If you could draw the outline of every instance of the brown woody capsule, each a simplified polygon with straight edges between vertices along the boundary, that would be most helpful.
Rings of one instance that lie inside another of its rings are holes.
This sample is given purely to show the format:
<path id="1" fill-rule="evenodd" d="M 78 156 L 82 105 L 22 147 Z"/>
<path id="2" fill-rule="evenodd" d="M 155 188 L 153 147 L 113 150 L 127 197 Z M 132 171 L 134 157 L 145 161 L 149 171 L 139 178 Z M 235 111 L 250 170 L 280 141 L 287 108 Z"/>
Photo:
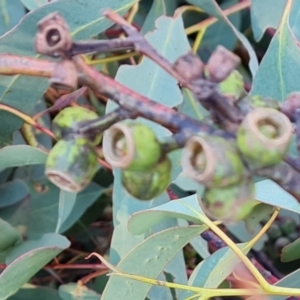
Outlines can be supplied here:
<path id="1" fill-rule="evenodd" d="M 181 56 L 174 62 L 173 67 L 186 81 L 191 82 L 200 78 L 203 78 L 203 71 L 204 65 L 200 58 L 197 55 L 190 51 L 190 52 L 187 53 Z"/>
<path id="2" fill-rule="evenodd" d="M 48 15 L 44 18 L 37 24 L 38 30 L 35 41 L 35 48 L 38 53 L 47 55 L 52 56 L 58 56 L 64 53 L 70 49 L 72 45 L 72 41 L 68 26 L 66 22 L 58 12 L 55 12 Z"/>
<path id="3" fill-rule="evenodd" d="M 240 64 L 240 58 L 230 51 L 228 50 L 224 47 L 220 45 L 219 45 L 216 50 L 212 53 L 206 66 L 206 69 L 209 75 L 209 79 L 215 82 L 220 82 L 227 78 L 232 71 Z"/>

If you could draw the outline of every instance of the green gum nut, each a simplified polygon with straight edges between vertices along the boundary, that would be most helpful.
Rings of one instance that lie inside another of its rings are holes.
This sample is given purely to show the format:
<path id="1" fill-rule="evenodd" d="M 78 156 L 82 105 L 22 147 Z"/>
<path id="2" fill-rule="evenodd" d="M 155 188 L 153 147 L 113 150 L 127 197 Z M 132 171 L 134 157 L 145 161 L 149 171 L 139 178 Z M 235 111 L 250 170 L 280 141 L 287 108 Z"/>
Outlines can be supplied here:
<path id="1" fill-rule="evenodd" d="M 202 206 L 203 210 L 207 215 L 213 219 L 225 221 L 230 221 L 234 222 L 242 220 L 246 218 L 251 212 L 255 206 L 260 203 L 254 199 L 254 182 L 247 180 L 245 180 L 240 183 L 223 188 L 214 187 L 206 189 L 202 201 Z"/>
<path id="2" fill-rule="evenodd" d="M 136 198 L 140 200 L 150 200 L 158 196 L 164 192 L 170 184 L 171 180 L 171 164 L 170 159 L 166 157 L 160 162 L 155 165 L 152 170 L 146 171 L 136 171 L 122 170 L 122 184 L 129 194 Z"/>
<path id="3" fill-rule="evenodd" d="M 184 172 L 191 178 L 208 187 L 224 187 L 239 182 L 244 174 L 244 166 L 234 144 L 220 137 L 208 136 L 209 137 L 192 136 L 187 142 L 182 152 L 181 164 Z"/>
<path id="4" fill-rule="evenodd" d="M 76 129 L 79 123 L 86 121 L 90 121 L 94 120 L 98 118 L 98 116 L 95 112 L 83 107 L 68 107 L 60 111 L 53 120 L 53 124 L 52 127 L 54 135 L 59 139 L 63 138 L 72 130 Z M 96 145 L 100 143 L 103 135 L 98 135 L 90 144 Z"/>
<path id="5" fill-rule="evenodd" d="M 78 138 L 79 139 L 59 140 L 51 150 L 47 158 L 45 170 L 45 174 L 50 181 L 62 190 L 70 192 L 79 192 L 85 188 L 90 182 L 98 169 L 97 156 L 96 151 L 93 146 L 90 145 L 86 139 Z"/>
<path id="6" fill-rule="evenodd" d="M 245 95 L 244 83 L 243 76 L 236 70 L 232 71 L 229 76 L 219 84 L 219 89 L 220 93 L 230 98 L 234 101 L 235 101 L 239 99 L 244 95 Z"/>
<path id="7" fill-rule="evenodd" d="M 256 108 L 245 116 L 237 132 L 237 146 L 245 159 L 251 168 L 261 168 L 274 166 L 282 160 L 288 149 L 292 134 L 292 124 L 285 114 L 271 108 Z"/>
<path id="8" fill-rule="evenodd" d="M 157 139 L 155 133 L 150 128 L 143 124 L 130 122 L 120 122 L 112 126 L 104 132 L 103 141 L 103 153 L 106 160 L 109 163 L 114 167 L 134 171 L 140 171 L 149 170 L 158 162 L 162 155 L 160 143 Z"/>

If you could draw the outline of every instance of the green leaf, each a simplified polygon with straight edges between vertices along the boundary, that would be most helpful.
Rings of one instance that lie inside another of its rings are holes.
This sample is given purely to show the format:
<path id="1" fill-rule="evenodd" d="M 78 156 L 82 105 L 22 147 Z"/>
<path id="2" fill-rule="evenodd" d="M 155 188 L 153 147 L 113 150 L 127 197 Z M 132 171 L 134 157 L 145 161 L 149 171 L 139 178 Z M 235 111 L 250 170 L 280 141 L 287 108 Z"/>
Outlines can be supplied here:
<path id="1" fill-rule="evenodd" d="M 205 33 L 201 41 L 201 44 L 197 52 L 203 61 L 207 62 L 211 54 L 216 48 L 218 45 L 222 45 L 228 49 L 232 51 L 235 46 L 237 41 L 237 36 L 234 32 L 230 26 L 224 26 L 224 21 L 217 21 L 206 29 Z M 238 30 L 240 29 L 241 25 L 241 13 L 239 10 L 237 13 L 231 14 L 228 18 L 229 22 Z M 232 6 L 238 2 L 237 0 L 229 0 L 220 5 L 222 10 L 226 9 Z"/>
<path id="2" fill-rule="evenodd" d="M 7 222 L 2 219 L 0 219 L 0 252 L 4 252 L 5 251 L 14 245 L 22 240 L 22 238 L 19 232 Z"/>
<path id="3" fill-rule="evenodd" d="M 235 267 L 239 264 L 240 260 L 232 250 L 228 246 L 223 248 L 219 249 L 210 256 L 197 265 L 189 279 L 188 285 L 209 288 L 216 288 L 234 271 Z M 246 243 L 236 245 L 246 254 L 251 250 Z M 190 292 L 186 292 L 185 297 L 189 297 L 193 294 Z"/>
<path id="4" fill-rule="evenodd" d="M 299 259 L 300 257 L 300 238 L 299 238 L 294 241 L 286 246 L 282 249 L 281 257 L 281 261 L 284 262 L 288 262 Z"/>
<path id="5" fill-rule="evenodd" d="M 74 206 L 75 206 L 77 195 L 77 193 L 65 192 L 67 191 L 60 190 L 59 196 L 58 215 L 57 224 L 55 232 L 60 232 L 60 229 L 62 225 L 66 220 L 71 213 Z"/>
<path id="6" fill-rule="evenodd" d="M 208 242 L 201 237 L 203 236 L 198 236 L 191 240 L 190 243 L 194 249 L 199 255 L 200 257 L 204 259 L 210 256 L 211 254 L 209 253 L 208 246 Z M 187 226 L 190 224 L 185 220 L 179 219 L 178 222 L 180 226 Z"/>
<path id="7" fill-rule="evenodd" d="M 264 33 L 268 28 L 272 28 L 276 29 L 279 25 L 287 0 L 277 0 L 275 6 L 273 0 L 263 0 L 265 1 L 257 0 L 251 0 L 251 18 L 252 28 L 256 41 L 258 41 L 262 38 Z"/>
<path id="8" fill-rule="evenodd" d="M 139 65 L 135 66 L 126 65 L 119 68 L 116 78 L 116 80 L 137 92 L 155 101 L 170 107 L 173 107 L 182 102 L 182 95 L 177 83 L 177 80 L 163 70 L 159 65 L 148 58 L 144 57 Z M 145 35 L 145 37 L 150 44 L 163 56 L 167 58 L 170 62 L 174 62 L 179 56 L 185 54 L 190 48 L 184 29 L 183 23 L 181 17 L 174 18 L 170 18 L 163 16 L 156 20 L 156 30 Z M 177 43 L 179 39 L 181 43 Z"/>
<path id="9" fill-rule="evenodd" d="M 77 284 L 79 283 L 70 283 L 68 284 L 60 285 L 59 290 L 59 296 L 64 300 L 99 300 L 102 298 L 99 294 L 83 285 Z"/>
<path id="10" fill-rule="evenodd" d="M 22 256 L 23 256 L 29 253 L 29 252 L 45 248 L 50 254 L 51 250 L 50 252 L 48 248 L 52 249 L 51 248 L 55 249 L 55 247 L 62 248 L 60 249 L 65 249 L 69 247 L 70 243 L 67 239 L 67 238 L 63 236 L 56 233 L 49 233 L 42 235 L 39 239 L 33 240 L 27 240 L 16 246 L 9 251 L 6 257 L 6 264 L 8 265 L 13 264 L 16 260 L 20 260 Z"/>
<path id="11" fill-rule="evenodd" d="M 102 187 L 97 184 L 93 182 L 87 187 L 87 188 L 78 194 L 77 195 L 75 204 L 72 209 L 71 212 L 62 224 L 60 231 L 61 233 L 64 232 L 71 227 L 74 223 L 78 221 L 84 213 L 101 195 L 104 191 L 103 187 Z"/>
<path id="12" fill-rule="evenodd" d="M 48 3 L 48 0 L 20 0 L 23 4 L 28 10 L 33 10 L 38 8 Z"/>
<path id="13" fill-rule="evenodd" d="M 259 232 L 262 227 L 261 223 L 256 223 L 256 227 L 254 232 L 249 232 L 245 226 L 245 223 L 242 221 L 231 224 L 229 224 L 226 226 L 229 232 L 234 236 L 241 242 L 246 242 L 250 240 L 255 237 L 255 235 Z M 253 250 L 260 251 L 264 248 L 265 244 L 268 239 L 267 235 L 263 235 L 259 240 L 253 247 Z M 255 217 L 253 221 L 254 223 L 255 221 Z M 263 205 L 265 204 L 260 204 Z"/>
<path id="14" fill-rule="evenodd" d="M 177 227 L 165 230 L 161 232 L 152 235 L 135 247 L 121 260 L 117 266 L 118 269 L 126 273 L 135 274 L 152 278 L 156 278 L 171 260 L 187 243 L 206 229 L 206 226 L 191 226 L 189 227 Z M 145 299 L 145 298 L 151 287 L 151 285 L 144 283 L 123 278 L 116 276 L 111 276 L 102 296 L 102 300 L 119 299 L 125 300 L 138 299 Z"/>
<path id="15" fill-rule="evenodd" d="M 277 206 L 287 210 L 296 212 L 296 213 L 300 214 L 300 203 L 291 195 L 274 182 L 270 180 L 265 180 L 258 182 L 255 184 L 256 194 L 255 198 L 259 201 L 273 206 Z"/>
<path id="16" fill-rule="evenodd" d="M 18 24 L 21 19 L 25 14 L 25 9 L 23 5 L 18 1 L 5 0 L 1 0 L 0 3 L 0 35 L 4 34 L 16 25 Z"/>
<path id="17" fill-rule="evenodd" d="M 0 299 L 6 299 L 17 291 L 35 274 L 45 265 L 63 250 L 69 247 L 70 243 L 66 238 L 57 234 L 45 234 L 40 240 L 32 241 L 27 241 L 13 248 L 7 255 L 7 263 L 8 265 L 4 271 L 0 274 Z"/>
<path id="18" fill-rule="evenodd" d="M 32 184 L 29 185 L 30 193 L 30 202 L 25 200 L 20 205 L 16 206 L 16 205 L 2 209 L 0 212 L 0 216 L 14 226 L 22 226 L 27 229 L 27 234 L 29 238 L 38 238 L 46 232 L 54 232 L 57 226 L 59 201 L 59 189 L 47 180 L 39 180 Z M 76 202 L 71 212 L 60 227 L 60 232 L 64 232 L 73 225 L 92 204 L 96 201 L 103 191 L 103 188 L 92 182 L 86 189 L 77 195 Z"/>
<path id="19" fill-rule="evenodd" d="M 201 105 L 199 101 L 196 100 L 193 94 L 189 89 L 183 88 L 182 91 L 184 101 L 178 106 L 178 111 L 189 116 L 190 117 L 196 119 L 201 120 L 210 114 L 209 113 L 202 105 Z"/>
<path id="20" fill-rule="evenodd" d="M 238 31 L 225 15 L 224 15 L 222 11 L 215 0 L 188 0 L 188 2 L 194 5 L 199 7 L 210 15 L 215 17 L 226 26 L 230 28 L 239 39 L 247 50 L 249 54 L 250 58 L 249 67 L 251 71 L 253 78 L 256 73 L 258 69 L 258 62 L 256 54 L 253 49 L 250 43 L 244 35 Z"/>
<path id="21" fill-rule="evenodd" d="M 86 39 L 106 30 L 112 23 L 102 16 L 101 10 L 108 7 L 123 15 L 137 0 L 110 0 L 108 6 L 106 1 L 92 0 L 83 0 L 79 1 L 69 0 L 54 1 L 35 10 L 25 16 L 20 24 L 8 33 L 0 38 L 0 53 L 9 53 L 26 56 L 36 56 L 33 45 L 33 38 L 37 31 L 36 25 L 40 20 L 51 12 L 58 11 L 66 20 L 70 29 L 72 36 L 75 40 Z M 28 76 L 0 76 L 0 102 L 7 104 L 28 114 L 30 114 L 36 102 L 44 93 L 48 85 L 48 80 L 40 78 L 35 78 Z M 11 140 L 11 136 L 14 131 L 20 128 L 22 121 L 15 116 L 9 113 L 0 111 L 0 142 L 3 144 L 9 144 Z"/>
<path id="22" fill-rule="evenodd" d="M 165 15 L 171 16 L 174 12 L 176 8 L 177 4 L 176 1 L 160 0 L 153 0 L 153 2 L 149 12 L 146 17 L 142 27 L 141 29 L 141 33 L 145 35 L 145 33 L 155 29 L 155 22 L 160 16 Z"/>
<path id="23" fill-rule="evenodd" d="M 4 183 L 0 185 L 0 208 L 3 208 L 8 206 L 13 205 L 24 199 L 29 195 L 28 187 L 27 186 L 22 180 L 16 179 L 15 180 Z"/>
<path id="24" fill-rule="evenodd" d="M 299 269 L 295 271 L 286 276 L 277 282 L 276 281 L 275 286 L 287 287 L 294 288 L 299 288 L 300 284 L 300 269 Z M 268 300 L 285 300 L 288 298 L 285 296 L 268 296 Z"/>
<path id="25" fill-rule="evenodd" d="M 194 222 L 196 224 L 203 224 L 199 219 L 198 215 L 203 213 L 201 209 L 196 194 L 188 197 L 168 202 L 162 205 L 139 212 L 136 213 L 131 216 L 128 222 L 128 230 L 135 235 L 143 233 L 156 224 L 165 220 L 168 218 L 182 218 L 182 219 Z"/>
<path id="26" fill-rule="evenodd" d="M 46 160 L 47 156 L 47 153 L 43 151 L 33 147 L 25 145 L 15 145 L 13 146 L 8 146 L 1 149 L 0 150 L 0 168 L 14 167 L 28 165 L 40 164 L 44 164 Z"/>
<path id="27" fill-rule="evenodd" d="M 270 215 L 274 209 L 274 207 L 269 205 L 263 204 L 265 203 L 261 203 L 257 205 L 256 205 L 248 216 L 244 220 L 247 231 L 251 234 L 254 234 L 255 230 L 259 227 L 258 224 L 267 217 L 270 216 Z"/>
<path id="28" fill-rule="evenodd" d="M 274 35 L 267 51 L 262 60 L 258 71 L 254 79 L 251 91 L 251 95 L 258 95 L 275 99 L 279 101 L 283 101 L 289 93 L 300 90 L 296 78 L 299 78 L 300 74 L 300 54 L 297 37 L 299 39 L 298 16 L 296 12 L 300 9 L 300 1 L 293 1 L 292 7 L 286 6 L 280 25 Z"/>
<path id="29" fill-rule="evenodd" d="M 47 300 L 61 300 L 58 294 L 58 291 L 50 288 L 44 287 L 35 286 L 30 284 L 25 284 L 17 293 L 7 299 L 12 300 L 29 300 L 27 299 L 34 300 L 42 300 L 40 299 Z"/>

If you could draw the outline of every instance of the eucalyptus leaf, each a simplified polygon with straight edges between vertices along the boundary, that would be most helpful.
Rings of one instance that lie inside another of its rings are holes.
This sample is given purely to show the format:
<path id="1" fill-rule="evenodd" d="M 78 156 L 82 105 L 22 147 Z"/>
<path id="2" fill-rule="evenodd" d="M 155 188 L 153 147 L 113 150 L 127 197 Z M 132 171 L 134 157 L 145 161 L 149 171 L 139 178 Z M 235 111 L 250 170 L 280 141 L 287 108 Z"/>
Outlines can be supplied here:
<path id="1" fill-rule="evenodd" d="M 229 26 L 230 28 L 243 44 L 244 46 L 247 50 L 249 54 L 250 58 L 249 67 L 251 71 L 253 78 L 256 73 L 258 69 L 258 62 L 257 57 L 250 43 L 245 36 L 234 27 L 234 26 L 224 14 L 215 0 L 188 0 L 188 2 L 203 9 L 205 12 L 212 16 L 217 18 L 220 22 L 221 20 L 225 26 Z"/>
<path id="2" fill-rule="evenodd" d="M 0 220 L 0 252 L 4 252 L 5 251 L 11 247 L 18 243 L 22 240 L 22 238 L 19 232 L 7 222 L 1 219 Z"/>
<path id="3" fill-rule="evenodd" d="M 43 151 L 33 147 L 25 145 L 15 145 L 13 146 L 7 146 L 1 149 L 0 150 L 0 168 L 14 167 L 19 166 L 38 164 L 44 164 L 46 160 L 48 154 Z"/>
<path id="4" fill-rule="evenodd" d="M 59 290 L 59 294 L 62 300 L 100 300 L 101 296 L 92 290 L 83 285 L 78 284 L 74 283 L 70 283 L 68 284 L 60 285 Z"/>
<path id="5" fill-rule="evenodd" d="M 251 95 L 258 95 L 272 98 L 278 101 L 284 101 L 287 95 L 294 91 L 299 91 L 299 86 L 296 79 L 300 76 L 300 53 L 297 38 L 299 38 L 298 15 L 294 12 L 300 9 L 300 1 L 286 1 L 290 4 L 286 6 L 280 24 L 262 60 L 258 71 L 254 79 L 251 91 Z M 270 76 L 266 74 L 273 74 Z"/>
<path id="6" fill-rule="evenodd" d="M 300 204 L 296 199 L 277 184 L 275 183 L 271 180 L 262 180 L 264 181 L 257 182 L 255 185 L 256 194 L 255 198 L 260 201 L 266 204 L 272 205 L 273 206 L 277 206 L 287 210 L 295 212 L 299 214 L 300 212 Z"/>
<path id="7" fill-rule="evenodd" d="M 60 190 L 59 196 L 58 215 L 57 224 L 55 232 L 60 232 L 60 229 L 62 225 L 69 216 L 71 213 L 75 205 L 77 196 L 77 193 L 65 192 L 67 191 Z"/>
<path id="8" fill-rule="evenodd" d="M 42 300 L 40 299 L 47 300 L 61 300 L 58 294 L 57 290 L 45 287 L 41 287 L 29 284 L 24 284 L 20 290 L 17 293 L 7 299 L 12 300 L 26 300 L 30 299 L 31 300 Z"/>
<path id="9" fill-rule="evenodd" d="M 20 1 L 2 0 L 0 3 L 0 35 L 4 34 L 16 25 L 18 24 L 21 19 L 25 14 L 25 9 L 21 2 Z"/>
<path id="10" fill-rule="evenodd" d="M 240 261 L 240 260 L 232 250 L 228 247 L 225 247 L 218 250 L 197 265 L 189 279 L 188 284 L 192 286 L 196 286 L 208 288 L 217 288 L 234 270 Z M 244 254 L 247 254 L 251 249 L 247 246 L 247 242 L 242 244 L 236 244 L 242 250 Z M 192 296 L 191 292 L 186 292 L 185 297 Z"/>
<path id="11" fill-rule="evenodd" d="M 20 0 L 23 4 L 28 10 L 33 10 L 38 8 L 48 3 L 48 0 Z"/>
<path id="12" fill-rule="evenodd" d="M 263 0 L 265 1 L 257 0 L 251 0 L 251 19 L 252 27 L 255 39 L 258 41 L 260 40 L 265 32 L 268 28 L 272 28 L 276 29 L 279 25 L 283 12 L 287 2 L 286 0 L 277 0 L 275 6 L 273 0 Z"/>
<path id="13" fill-rule="evenodd" d="M 282 249 L 281 257 L 281 261 L 284 262 L 288 262 L 296 260 L 300 258 L 300 238 L 299 238 L 294 241 L 286 246 Z"/>
<path id="14" fill-rule="evenodd" d="M 19 226 L 26 228 L 27 234 L 30 238 L 38 238 L 48 232 L 54 232 L 57 227 L 57 224 L 59 216 L 59 189 L 47 180 L 40 180 L 28 186 L 30 193 L 30 201 L 22 201 L 19 205 L 15 205 L 5 208 L 0 211 L 0 216 L 15 226 Z M 64 215 L 64 220 L 59 229 L 60 233 L 65 231 L 78 221 L 78 220 L 84 213 L 98 198 L 103 193 L 103 188 L 97 184 L 91 183 L 86 189 L 77 195 L 75 203 L 70 213 Z"/>
<path id="15" fill-rule="evenodd" d="M 168 229 L 152 235 L 133 248 L 118 264 L 117 268 L 122 271 L 131 274 L 136 274 L 152 278 L 157 278 L 168 262 L 191 240 L 205 230 L 206 226 L 192 226 L 188 227 L 176 227 Z M 144 299 L 151 288 L 150 284 L 135 281 L 117 276 L 111 276 L 102 295 L 102 300 L 119 299 L 125 300 L 138 299 Z M 118 285 L 118 289 L 114 288 Z"/>
<path id="16" fill-rule="evenodd" d="M 22 180 L 16 179 L 12 181 L 9 181 L 0 185 L 0 208 L 3 208 L 8 206 L 13 205 L 24 199 L 29 195 L 29 191 L 27 186 Z"/>
<path id="17" fill-rule="evenodd" d="M 7 255 L 7 267 L 0 275 L 0 299 L 6 299 L 17 291 L 37 272 L 63 250 L 70 246 L 70 242 L 65 237 L 55 234 L 48 234 L 43 236 L 40 240 L 23 242 L 18 246 L 14 247 Z"/>
<path id="18" fill-rule="evenodd" d="M 176 8 L 177 4 L 176 1 L 160 0 L 153 0 L 153 2 L 149 12 L 148 13 L 146 18 L 141 29 L 141 33 L 145 34 L 145 33 L 155 29 L 155 22 L 159 17 L 163 15 L 167 15 L 171 16 L 174 12 Z"/>
<path id="19" fill-rule="evenodd" d="M 281 279 L 275 283 L 275 286 L 287 287 L 294 288 L 299 288 L 300 284 L 300 269 L 297 269 L 297 270 L 293 272 Z M 288 298 L 285 296 L 268 296 L 269 299 L 267 300 L 285 300 Z M 248 299 L 255 300 L 255 299 L 251 297 L 251 298 Z"/>
<path id="20" fill-rule="evenodd" d="M 198 216 L 203 213 L 201 209 L 196 194 L 188 197 L 168 202 L 162 205 L 139 212 L 136 213 L 131 216 L 128 222 L 128 230 L 134 234 L 140 234 L 144 232 L 150 228 L 154 225 L 169 218 L 179 218 L 190 221 L 194 222 L 196 224 L 202 224 Z"/>

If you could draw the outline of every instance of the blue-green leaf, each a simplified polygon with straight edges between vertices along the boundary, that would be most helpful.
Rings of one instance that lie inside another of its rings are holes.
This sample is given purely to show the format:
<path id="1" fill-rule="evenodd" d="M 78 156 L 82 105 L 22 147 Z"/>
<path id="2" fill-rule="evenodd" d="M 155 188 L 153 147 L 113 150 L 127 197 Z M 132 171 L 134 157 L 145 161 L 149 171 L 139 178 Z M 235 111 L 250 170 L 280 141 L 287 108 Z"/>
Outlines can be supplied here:
<path id="1" fill-rule="evenodd" d="M 262 38 L 264 33 L 268 28 L 272 28 L 276 29 L 279 25 L 287 0 L 277 0 L 275 6 L 273 0 L 263 0 L 265 1 L 257 0 L 251 0 L 251 19 L 252 27 L 255 39 L 258 41 Z"/>
<path id="2" fill-rule="evenodd" d="M 57 234 L 48 234 L 43 236 L 40 240 L 32 241 L 27 241 L 13 248 L 7 255 L 7 267 L 0 275 L 0 299 L 6 299 L 17 291 L 37 272 L 63 250 L 69 247 L 70 243 L 66 238 Z"/>
<path id="3" fill-rule="evenodd" d="M 117 266 L 118 269 L 126 273 L 135 274 L 152 278 L 156 278 L 171 260 L 187 243 L 206 229 L 206 226 L 192 226 L 188 227 L 177 227 L 168 229 L 152 235 L 132 249 L 119 263 Z M 144 283 L 127 279 L 117 276 L 111 276 L 102 296 L 102 300 L 119 299 L 125 300 L 138 299 L 145 299 L 145 298 L 151 287 L 151 285 Z"/>
<path id="4" fill-rule="evenodd" d="M 248 52 L 250 57 L 249 67 L 251 71 L 253 78 L 256 73 L 258 69 L 258 62 L 256 54 L 247 38 L 241 33 L 240 33 L 223 13 L 222 11 L 215 0 L 188 0 L 188 2 L 194 5 L 199 7 L 209 14 L 209 15 L 213 16 L 217 18 L 224 23 L 225 26 L 229 26 L 231 29 L 240 40 L 241 41 Z"/>
<path id="5" fill-rule="evenodd" d="M 288 1 L 289 5 L 287 5 L 280 24 L 262 60 L 258 71 L 253 81 L 251 92 L 251 94 L 275 99 L 283 102 L 288 94 L 294 91 L 299 91 L 299 87 L 297 79 L 300 77 L 300 52 L 298 44 L 299 37 L 300 37 L 298 25 L 298 12 L 300 8 L 300 1 Z"/>
<path id="6" fill-rule="evenodd" d="M 100 300 L 101 296 L 94 291 L 81 284 L 75 283 L 68 283 L 70 284 L 66 284 L 60 285 L 59 290 L 59 296 L 64 300 Z"/>
<path id="7" fill-rule="evenodd" d="M 77 195 L 77 193 L 65 192 L 67 191 L 60 190 L 59 197 L 58 212 L 58 216 L 56 228 L 55 232 L 60 232 L 60 229 L 62 225 L 68 217 L 72 211 L 73 207 L 75 206 Z"/>
<path id="8" fill-rule="evenodd" d="M 24 199 L 29 195 L 29 191 L 27 186 L 22 180 L 16 179 L 15 180 L 4 183 L 0 185 L 0 208 L 3 208 L 8 206 L 13 205 Z"/>
<path id="9" fill-rule="evenodd" d="M 23 4 L 28 10 L 33 10 L 38 8 L 48 3 L 48 0 L 20 0 Z"/>
<path id="10" fill-rule="evenodd" d="M 300 203 L 291 195 L 278 185 L 272 181 L 270 180 L 265 180 L 258 182 L 255 184 L 256 194 L 255 198 L 258 200 L 262 202 L 273 206 L 277 206 L 287 210 L 296 212 L 300 215 Z"/>
<path id="11" fill-rule="evenodd" d="M 198 216 L 203 213 L 201 209 L 196 194 L 191 196 L 171 201 L 162 205 L 158 206 L 133 214 L 130 218 L 128 222 L 128 229 L 131 233 L 136 234 L 140 234 L 144 232 L 156 224 L 169 218 L 179 218 L 190 221 L 194 222 L 196 224 L 202 224 Z"/>
<path id="12" fill-rule="evenodd" d="M 12 146 L 8 146 L 1 149 L 0 150 L 0 169 L 4 168 L 11 167 L 21 166 L 37 164 L 44 164 L 46 160 L 47 156 L 47 153 L 43 151 L 33 147 L 25 145 L 16 145 Z"/>

